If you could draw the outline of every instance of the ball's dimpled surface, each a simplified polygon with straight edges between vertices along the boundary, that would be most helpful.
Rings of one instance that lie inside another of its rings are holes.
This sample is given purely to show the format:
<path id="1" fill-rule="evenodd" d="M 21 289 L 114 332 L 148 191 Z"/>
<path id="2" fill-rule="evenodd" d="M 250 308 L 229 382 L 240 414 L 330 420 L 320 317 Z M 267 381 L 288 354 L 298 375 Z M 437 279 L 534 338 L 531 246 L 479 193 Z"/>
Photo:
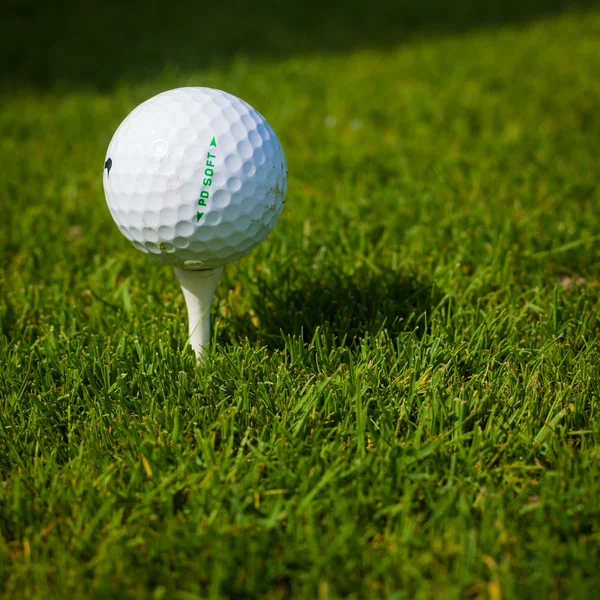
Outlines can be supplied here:
<path id="1" fill-rule="evenodd" d="M 155 96 L 134 109 L 118 128 L 111 141 L 106 155 L 103 181 L 108 207 L 119 229 L 139 250 L 175 266 L 191 269 L 210 269 L 240 258 L 261 242 L 273 228 L 282 210 L 287 189 L 287 168 L 283 150 L 272 128 L 260 114 L 245 102 L 225 92 L 208 88 L 191 87 L 171 90 Z"/>

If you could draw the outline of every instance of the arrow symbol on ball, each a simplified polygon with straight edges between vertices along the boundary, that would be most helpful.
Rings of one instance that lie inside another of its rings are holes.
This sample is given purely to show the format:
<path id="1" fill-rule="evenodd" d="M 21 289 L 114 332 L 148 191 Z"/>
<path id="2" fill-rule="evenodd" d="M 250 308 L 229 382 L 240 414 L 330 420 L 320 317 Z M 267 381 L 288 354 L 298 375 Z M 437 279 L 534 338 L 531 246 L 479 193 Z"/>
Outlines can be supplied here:
<path id="1" fill-rule="evenodd" d="M 211 147 L 215 147 L 217 146 L 216 142 L 215 137 L 213 137 L 211 142 L 210 145 Z"/>
<path id="2" fill-rule="evenodd" d="M 197 213 L 197 222 L 199 222 L 202 217 L 204 213 L 198 212 Z"/>

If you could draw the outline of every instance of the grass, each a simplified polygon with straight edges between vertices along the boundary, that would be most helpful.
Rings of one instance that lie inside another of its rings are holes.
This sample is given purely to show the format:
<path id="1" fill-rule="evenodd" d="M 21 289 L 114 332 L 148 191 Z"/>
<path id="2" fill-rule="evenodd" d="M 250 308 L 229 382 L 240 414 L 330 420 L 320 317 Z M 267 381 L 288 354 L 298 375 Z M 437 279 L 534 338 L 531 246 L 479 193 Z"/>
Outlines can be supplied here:
<path id="1" fill-rule="evenodd" d="M 415 36 L 394 41 L 392 20 L 376 45 L 349 36 L 351 18 L 334 46 L 288 48 L 275 36 L 273 45 L 194 62 L 191 42 L 177 56 L 175 42 L 149 66 L 144 47 L 108 27 L 69 47 L 71 31 L 58 32 L 48 51 L 23 55 L 5 74 L 0 99 L 0 462 L 0 596 L 8 598 L 491 598 L 593 598 L 600 583 L 600 344 L 599 340 L 600 244 L 599 71 L 600 12 L 579 1 L 563 12 L 535 14 L 536 2 L 507 3 L 516 17 L 477 21 L 472 1 L 463 20 L 446 29 L 415 20 Z M 105 149 L 117 125 L 135 105 L 161 90 L 185 85 L 205 85 L 225 89 L 248 100 L 270 120 L 285 147 L 290 171 L 289 201 L 276 230 L 254 253 L 225 269 L 214 304 L 214 346 L 205 368 L 198 368 L 186 343 L 185 307 L 174 273 L 135 251 L 113 225 L 103 197 L 101 177 Z M 120 47 L 124 58 L 113 77 L 103 64 L 95 81 L 91 55 L 103 38 L 110 54 Z M 26 3 L 13 11 L 13 36 L 45 30 Z"/>

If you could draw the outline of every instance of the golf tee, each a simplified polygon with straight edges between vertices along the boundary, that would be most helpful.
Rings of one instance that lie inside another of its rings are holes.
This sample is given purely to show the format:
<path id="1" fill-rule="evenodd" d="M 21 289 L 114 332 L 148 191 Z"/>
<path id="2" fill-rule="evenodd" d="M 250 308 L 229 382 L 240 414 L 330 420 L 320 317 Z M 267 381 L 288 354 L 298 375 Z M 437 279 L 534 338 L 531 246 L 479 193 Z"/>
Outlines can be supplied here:
<path id="1" fill-rule="evenodd" d="M 193 349 L 199 362 L 203 363 L 207 353 L 207 349 L 210 343 L 211 333 L 210 311 L 213 297 L 223 266 L 215 269 L 191 271 L 179 268 L 174 268 L 182 288 L 186 303 L 189 321 L 189 342 Z"/>

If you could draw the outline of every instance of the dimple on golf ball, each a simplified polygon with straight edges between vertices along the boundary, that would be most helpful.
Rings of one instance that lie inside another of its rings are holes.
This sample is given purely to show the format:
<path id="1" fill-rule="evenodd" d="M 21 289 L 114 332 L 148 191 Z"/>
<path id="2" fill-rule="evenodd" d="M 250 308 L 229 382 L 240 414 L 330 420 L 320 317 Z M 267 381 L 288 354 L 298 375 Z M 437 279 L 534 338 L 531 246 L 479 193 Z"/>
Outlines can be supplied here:
<path id="1" fill-rule="evenodd" d="M 105 159 L 103 181 L 108 207 L 119 229 L 136 248 L 176 267 L 187 269 L 213 269 L 243 256 L 260 243 L 273 228 L 283 208 L 287 189 L 287 167 L 281 144 L 268 122 L 246 102 L 223 91 L 200 87 L 188 87 L 164 92 L 142 103 L 127 116 L 112 138 Z"/>

